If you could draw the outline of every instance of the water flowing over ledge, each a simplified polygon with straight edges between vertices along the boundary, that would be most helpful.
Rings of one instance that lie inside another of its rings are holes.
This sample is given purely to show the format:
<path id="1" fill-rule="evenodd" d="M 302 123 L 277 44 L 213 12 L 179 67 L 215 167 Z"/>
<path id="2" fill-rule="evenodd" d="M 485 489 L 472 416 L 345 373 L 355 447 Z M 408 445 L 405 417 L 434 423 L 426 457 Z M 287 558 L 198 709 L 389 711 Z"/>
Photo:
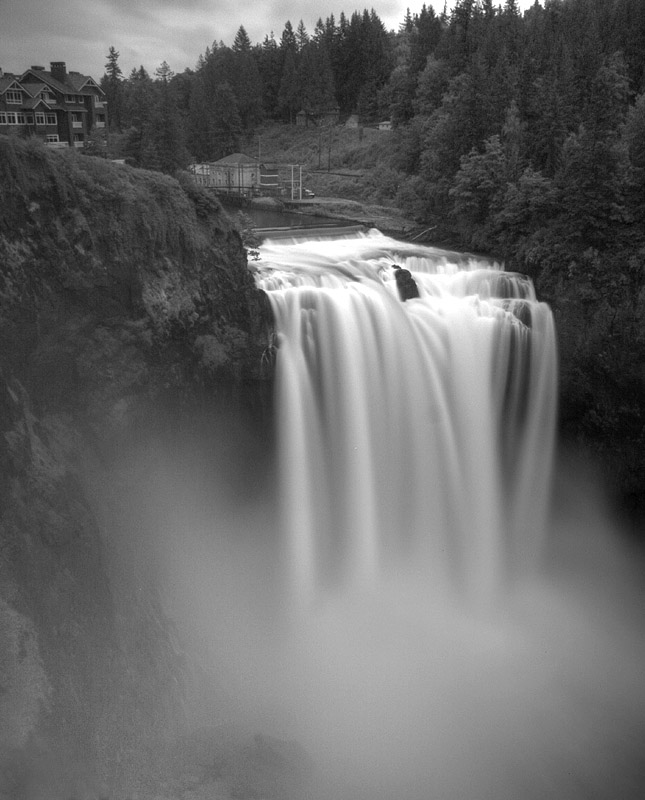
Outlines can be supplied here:
<path id="1" fill-rule="evenodd" d="M 537 301 L 530 280 L 504 272 L 495 264 L 434 249 L 402 243 L 375 232 L 317 241 L 266 242 L 261 248 L 258 284 L 269 293 L 279 332 L 277 371 L 286 526 L 289 531 L 294 588 L 309 603 L 328 583 L 373 587 L 382 576 L 404 567 L 424 572 L 432 584 L 475 603 L 492 602 L 501 587 L 524 571 L 534 569 L 541 547 L 551 476 L 556 395 L 556 353 L 552 316 L 547 306 Z M 417 286 L 419 297 L 401 302 L 396 279 L 406 269 Z"/>
<path id="2" fill-rule="evenodd" d="M 586 489 L 574 497 L 575 479 L 567 483 L 572 512 L 554 516 L 550 498 L 554 472 L 557 355 L 551 311 L 536 299 L 531 282 L 480 259 L 399 242 L 375 232 L 330 240 L 265 241 L 255 278 L 271 299 L 279 338 L 276 368 L 279 455 L 280 557 L 264 570 L 268 584 L 282 586 L 281 621 L 264 645 L 254 648 L 242 689 L 253 708 L 271 707 L 272 726 L 306 745 L 321 769 L 312 797 L 343 800 L 515 800 L 640 798 L 645 781 L 642 738 L 645 733 L 645 702 L 641 674 L 645 651 L 637 609 L 642 586 Z M 401 269 L 410 293 L 399 293 Z"/>

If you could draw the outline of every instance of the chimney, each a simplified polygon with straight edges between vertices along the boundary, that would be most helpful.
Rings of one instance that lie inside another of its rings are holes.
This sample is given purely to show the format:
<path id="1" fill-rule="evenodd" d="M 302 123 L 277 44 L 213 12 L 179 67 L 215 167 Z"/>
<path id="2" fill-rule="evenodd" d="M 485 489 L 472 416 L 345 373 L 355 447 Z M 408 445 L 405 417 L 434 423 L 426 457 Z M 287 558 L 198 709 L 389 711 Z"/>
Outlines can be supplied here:
<path id="1" fill-rule="evenodd" d="M 50 62 L 50 70 L 52 78 L 53 78 L 61 82 L 66 82 L 67 77 L 66 62 Z"/>
<path id="2" fill-rule="evenodd" d="M 44 66 L 36 65 L 32 65 L 30 68 L 35 71 L 44 71 L 45 69 L 45 67 Z"/>

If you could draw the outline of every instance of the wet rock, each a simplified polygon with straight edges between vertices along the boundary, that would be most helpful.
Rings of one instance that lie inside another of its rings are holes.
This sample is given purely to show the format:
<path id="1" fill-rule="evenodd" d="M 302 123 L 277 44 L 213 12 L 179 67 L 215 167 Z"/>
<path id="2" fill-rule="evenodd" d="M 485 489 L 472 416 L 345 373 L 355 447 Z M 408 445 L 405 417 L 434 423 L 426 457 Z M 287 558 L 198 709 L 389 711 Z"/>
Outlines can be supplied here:
<path id="1" fill-rule="evenodd" d="M 395 265 L 395 278 L 400 299 L 403 301 L 419 297 L 419 291 L 416 283 L 412 277 L 411 272 L 396 265 Z"/>

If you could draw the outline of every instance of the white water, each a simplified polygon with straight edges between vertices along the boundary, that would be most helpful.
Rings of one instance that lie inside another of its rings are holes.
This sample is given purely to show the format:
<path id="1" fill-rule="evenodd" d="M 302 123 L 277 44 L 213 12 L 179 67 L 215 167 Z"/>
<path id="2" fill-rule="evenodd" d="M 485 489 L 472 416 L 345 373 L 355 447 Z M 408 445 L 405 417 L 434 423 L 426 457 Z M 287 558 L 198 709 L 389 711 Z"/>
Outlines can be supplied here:
<path id="1" fill-rule="evenodd" d="M 555 338 L 550 310 L 536 299 L 530 282 L 475 260 L 459 264 L 445 253 L 398 243 L 375 232 L 358 238 L 263 245 L 260 285 L 269 291 L 280 339 L 277 364 L 282 480 L 295 602 L 306 606 L 337 590 L 377 590 L 382 579 L 411 567 L 431 589 L 477 606 L 493 604 L 500 591 L 525 571 L 533 571 L 541 553 L 553 450 L 556 379 Z M 421 296 L 401 303 L 394 278 L 394 263 L 412 271 Z"/>
<path id="2" fill-rule="evenodd" d="M 269 292 L 279 331 L 277 366 L 283 559 L 268 582 L 283 586 L 284 626 L 263 636 L 252 621 L 252 643 L 239 646 L 241 692 L 253 708 L 274 708 L 273 723 L 305 744 L 321 768 L 321 797 L 421 800 L 493 800 L 531 798 L 639 798 L 644 796 L 643 758 L 645 657 L 640 616 L 642 596 L 627 556 L 607 529 L 600 507 L 562 472 L 556 480 L 570 490 L 558 514 L 551 513 L 556 385 L 556 347 L 551 313 L 535 298 L 531 283 L 486 264 L 422 247 L 400 244 L 375 232 L 362 238 L 263 244 L 257 282 Z M 420 290 L 420 298 L 401 303 L 394 280 L 394 263 L 410 270 Z"/>

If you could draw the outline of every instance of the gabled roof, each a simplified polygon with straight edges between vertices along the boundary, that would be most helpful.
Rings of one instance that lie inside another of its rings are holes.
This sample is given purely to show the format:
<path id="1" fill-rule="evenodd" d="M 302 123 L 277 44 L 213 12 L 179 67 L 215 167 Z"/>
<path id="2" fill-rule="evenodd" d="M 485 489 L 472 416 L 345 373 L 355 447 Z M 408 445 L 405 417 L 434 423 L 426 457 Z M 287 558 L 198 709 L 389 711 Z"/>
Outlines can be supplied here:
<path id="1" fill-rule="evenodd" d="M 19 82 L 16 75 L 9 73 L 5 73 L 0 79 L 0 94 L 2 94 L 11 88 L 15 88 L 22 91 L 26 91 L 24 87 Z"/>
<path id="2" fill-rule="evenodd" d="M 41 97 L 31 97 L 23 103 L 24 107 L 31 110 L 36 108 L 40 105 L 43 105 L 48 111 L 56 107 L 55 104 L 49 104 Z"/>
<path id="3" fill-rule="evenodd" d="M 72 71 L 68 73 L 68 81 L 75 89 L 76 93 L 81 93 L 85 89 L 97 88 L 103 95 L 104 93 L 99 84 L 91 77 Z"/>
<path id="4" fill-rule="evenodd" d="M 68 94 L 74 91 L 72 87 L 65 84 L 52 77 L 50 72 L 45 70 L 37 70 L 30 68 L 21 76 L 21 80 L 29 82 L 28 79 L 32 77 L 51 88 L 63 94 Z"/>
<path id="5" fill-rule="evenodd" d="M 50 71 L 37 69 L 32 67 L 24 72 L 20 79 L 25 80 L 30 78 L 34 78 L 51 88 L 63 94 L 80 94 L 84 88 L 96 88 L 103 94 L 102 88 L 90 77 L 77 72 L 71 72 L 67 73 L 65 82 L 60 81 L 52 76 Z"/>
<path id="6" fill-rule="evenodd" d="M 233 153 L 211 163 L 218 165 L 236 165 L 245 164 L 258 165 L 258 159 L 241 153 Z"/>
<path id="7" fill-rule="evenodd" d="M 35 97 L 41 92 L 49 88 L 45 83 L 40 83 L 38 84 L 26 84 L 25 87 L 26 91 L 33 97 Z"/>

